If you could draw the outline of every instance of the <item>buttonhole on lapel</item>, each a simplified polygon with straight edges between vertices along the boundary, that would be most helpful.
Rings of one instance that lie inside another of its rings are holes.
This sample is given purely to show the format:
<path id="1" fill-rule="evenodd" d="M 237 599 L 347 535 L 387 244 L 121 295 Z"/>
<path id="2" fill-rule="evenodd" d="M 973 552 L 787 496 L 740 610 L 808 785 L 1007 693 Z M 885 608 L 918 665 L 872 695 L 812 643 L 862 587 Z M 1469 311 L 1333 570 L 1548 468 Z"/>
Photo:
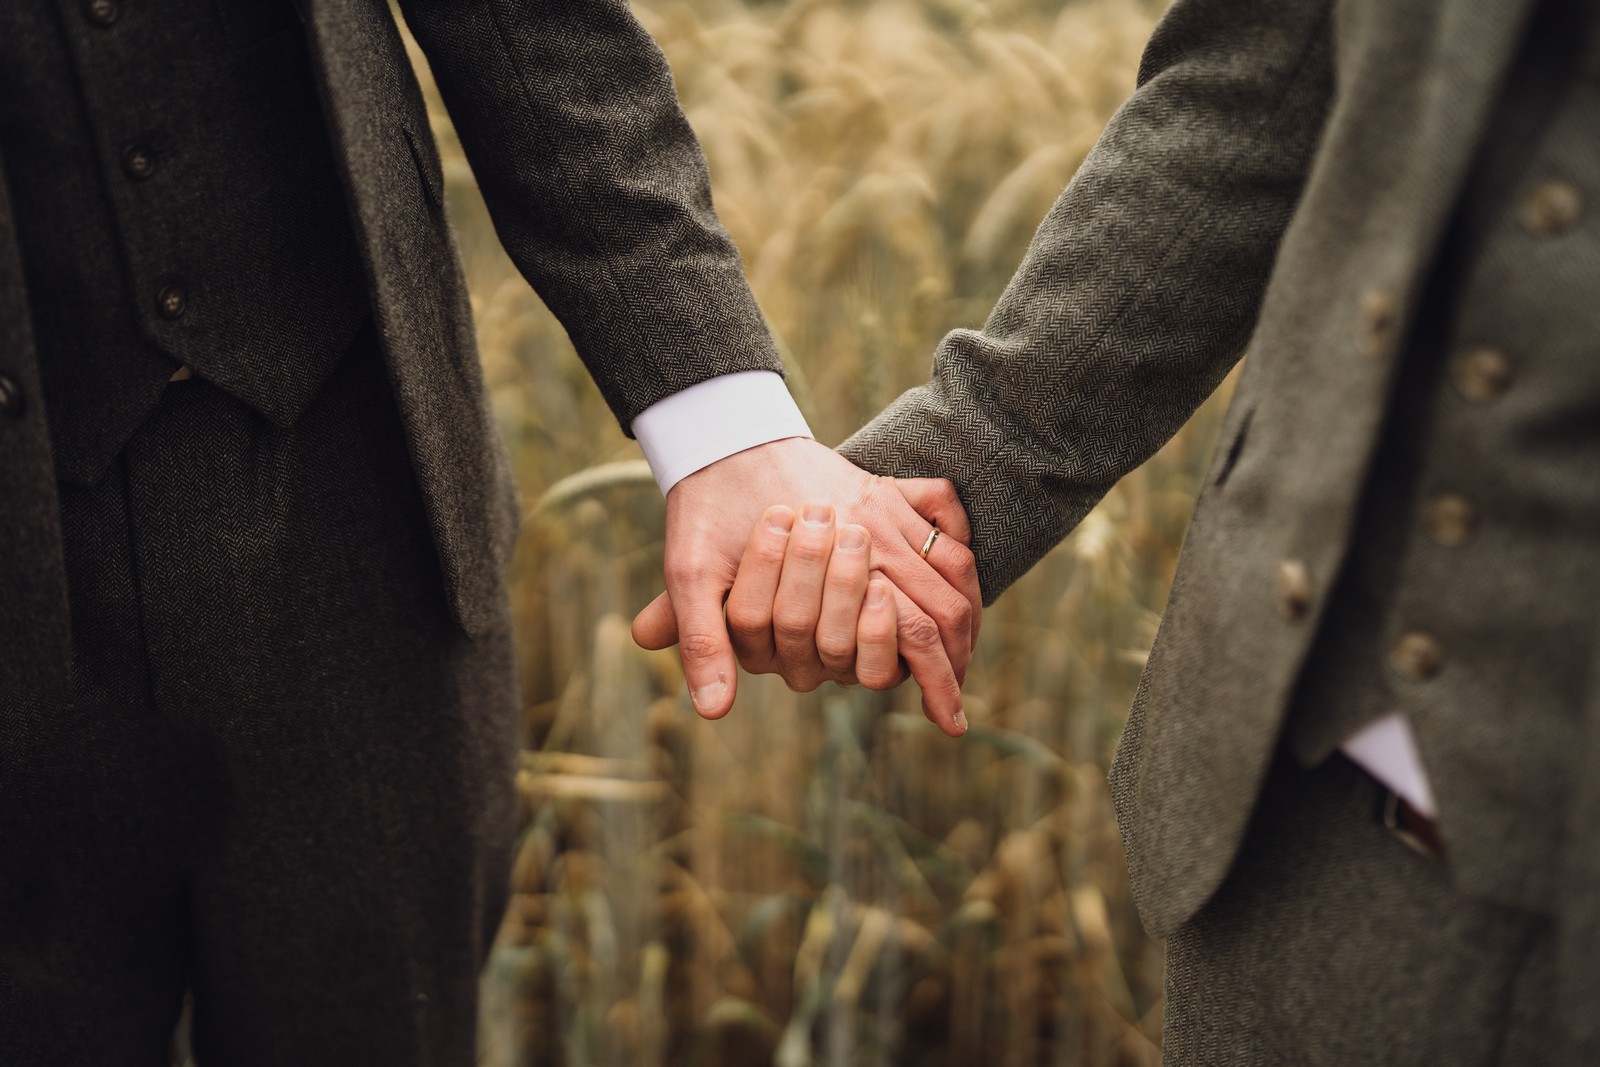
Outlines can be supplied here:
<path id="1" fill-rule="evenodd" d="M 1246 411 L 1230 438 L 1225 444 L 1225 449 L 1212 484 L 1219 487 L 1226 482 L 1241 455 L 1254 412 L 1253 407 Z"/>
<path id="2" fill-rule="evenodd" d="M 442 166 L 437 155 L 437 149 L 430 136 L 426 142 L 408 126 L 402 126 L 408 148 L 418 173 L 419 180 L 429 202 L 437 209 L 443 209 L 443 183 Z"/>

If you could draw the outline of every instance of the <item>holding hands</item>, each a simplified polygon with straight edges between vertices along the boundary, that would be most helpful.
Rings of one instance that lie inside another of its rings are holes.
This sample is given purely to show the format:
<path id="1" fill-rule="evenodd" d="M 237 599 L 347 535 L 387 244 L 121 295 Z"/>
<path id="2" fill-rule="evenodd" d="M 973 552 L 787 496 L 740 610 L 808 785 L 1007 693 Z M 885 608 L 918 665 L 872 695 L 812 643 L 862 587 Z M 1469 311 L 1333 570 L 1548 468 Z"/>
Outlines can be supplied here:
<path id="1" fill-rule="evenodd" d="M 738 663 L 752 673 L 779 673 L 794 690 L 810 691 L 826 680 L 884 690 L 901 683 L 909 672 L 923 690 L 923 713 L 951 737 L 966 732 L 960 689 L 977 635 L 981 603 L 967 520 L 953 487 L 943 480 L 875 478 L 816 441 L 791 437 L 734 454 L 682 480 L 668 493 L 666 592 L 637 616 L 633 636 L 645 648 L 664 648 L 678 642 L 691 699 L 701 716 L 717 719 L 733 706 Z M 798 510 L 787 505 L 760 506 L 774 499 L 796 501 Z"/>

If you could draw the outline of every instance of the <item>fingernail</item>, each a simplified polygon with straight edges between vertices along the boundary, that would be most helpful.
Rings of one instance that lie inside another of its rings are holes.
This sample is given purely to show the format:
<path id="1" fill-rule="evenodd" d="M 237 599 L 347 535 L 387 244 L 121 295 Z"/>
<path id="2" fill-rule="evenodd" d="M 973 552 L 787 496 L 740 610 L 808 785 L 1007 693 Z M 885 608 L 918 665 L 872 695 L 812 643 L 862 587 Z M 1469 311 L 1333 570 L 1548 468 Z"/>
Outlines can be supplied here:
<path id="1" fill-rule="evenodd" d="M 887 603 L 889 595 L 889 589 L 886 581 L 876 580 L 870 583 L 866 599 L 867 606 L 876 608 L 881 607 Z"/>
<path id="2" fill-rule="evenodd" d="M 816 526 L 826 525 L 832 521 L 833 512 L 832 505 L 812 503 L 805 506 L 802 515 L 802 521 L 808 524 Z"/>
<path id="3" fill-rule="evenodd" d="M 955 715 L 953 722 L 963 736 L 968 731 L 968 721 L 963 710 L 958 710 Z"/>
<path id="4" fill-rule="evenodd" d="M 867 546 L 868 540 L 866 532 L 858 526 L 847 526 L 840 530 L 837 540 L 837 548 L 844 551 L 855 552 L 864 551 Z"/>
<path id="5" fill-rule="evenodd" d="M 720 675 L 717 681 L 691 691 L 691 699 L 697 711 L 704 711 L 719 708 L 727 689 L 727 683 Z"/>
<path id="6" fill-rule="evenodd" d="M 766 518 L 766 528 L 772 532 L 786 534 L 791 530 L 795 517 L 794 512 L 788 507 L 779 506 L 768 511 Z"/>

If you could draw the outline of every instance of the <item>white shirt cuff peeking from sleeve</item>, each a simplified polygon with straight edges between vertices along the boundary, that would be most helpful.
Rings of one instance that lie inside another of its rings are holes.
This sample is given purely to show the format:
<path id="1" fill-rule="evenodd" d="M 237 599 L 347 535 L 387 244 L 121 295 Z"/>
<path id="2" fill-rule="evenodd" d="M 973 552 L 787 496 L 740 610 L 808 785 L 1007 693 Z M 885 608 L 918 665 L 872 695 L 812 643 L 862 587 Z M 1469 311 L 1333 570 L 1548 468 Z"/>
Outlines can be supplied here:
<path id="1" fill-rule="evenodd" d="M 813 436 L 779 373 L 760 370 L 738 372 L 709 379 L 657 401 L 636 417 L 630 426 L 664 495 L 683 478 L 730 455 L 774 440 Z"/>

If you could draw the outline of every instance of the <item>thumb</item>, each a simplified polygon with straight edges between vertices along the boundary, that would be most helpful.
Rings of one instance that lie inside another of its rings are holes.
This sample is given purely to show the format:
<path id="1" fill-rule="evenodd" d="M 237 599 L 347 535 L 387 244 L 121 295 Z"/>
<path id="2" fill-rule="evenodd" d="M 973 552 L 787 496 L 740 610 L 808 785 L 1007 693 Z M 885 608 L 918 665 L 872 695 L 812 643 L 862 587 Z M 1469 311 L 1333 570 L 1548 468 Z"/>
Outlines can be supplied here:
<path id="1" fill-rule="evenodd" d="M 945 479 L 925 478 L 905 478 L 892 481 L 895 486 L 914 511 L 940 529 L 941 533 L 969 546 L 971 542 L 970 523 L 953 483 Z"/>
<path id="2" fill-rule="evenodd" d="M 664 592 L 659 595 L 636 616 L 632 626 L 632 638 L 640 647 L 651 650 L 661 650 L 676 644 L 678 640 L 677 620 L 668 594 Z"/>
<path id="3" fill-rule="evenodd" d="M 676 617 L 675 623 L 682 667 L 692 703 L 700 716 L 707 719 L 719 719 L 731 709 L 737 685 L 737 662 L 724 619 L 722 605 L 726 588 L 714 581 L 696 586 L 679 586 L 674 597 L 669 589 L 669 605 Z"/>

